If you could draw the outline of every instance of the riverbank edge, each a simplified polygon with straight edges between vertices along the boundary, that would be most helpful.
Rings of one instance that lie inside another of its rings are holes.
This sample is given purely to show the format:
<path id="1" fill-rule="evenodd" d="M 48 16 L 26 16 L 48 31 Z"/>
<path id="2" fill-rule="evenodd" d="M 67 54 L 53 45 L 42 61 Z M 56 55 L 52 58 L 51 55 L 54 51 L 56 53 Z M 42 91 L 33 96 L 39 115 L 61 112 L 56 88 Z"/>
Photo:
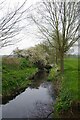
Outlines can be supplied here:
<path id="1" fill-rule="evenodd" d="M 55 93 L 56 93 L 56 105 L 54 105 L 54 110 L 53 114 L 54 118 L 63 118 L 61 119 L 66 118 L 76 118 L 74 119 L 80 118 L 80 113 L 79 115 L 80 111 L 80 100 L 75 101 L 71 99 L 71 102 L 69 107 L 65 110 L 63 110 L 57 111 L 56 106 L 57 105 L 58 105 L 60 101 L 59 100 L 61 99 L 59 95 L 60 95 L 61 89 L 63 86 L 62 87 L 62 82 L 63 82 L 65 78 L 64 75 L 63 75 L 56 71 L 54 77 L 55 78 L 51 78 L 51 81 L 53 81 Z M 66 101 L 68 101 L 67 99 Z M 49 80 L 50 82 L 50 79 Z"/>
<path id="2" fill-rule="evenodd" d="M 1 94 L 0 99 L 2 99 L 2 104 L 4 104 L 9 101 L 7 100 L 10 99 L 11 100 L 12 99 L 21 93 L 29 86 L 32 84 L 32 79 L 29 78 L 33 76 L 37 73 L 35 72 L 38 72 L 37 68 L 34 68 L 34 71 L 31 72 L 31 76 L 30 74 L 26 79 L 26 77 L 24 78 L 26 81 L 25 80 L 23 85 L 23 80 L 20 84 L 20 86 L 16 87 L 9 92 L 8 94 L 3 94 L 2 92 L 2 96 Z"/>
<path id="3" fill-rule="evenodd" d="M 66 119 L 67 118 L 67 119 L 72 119 L 72 118 L 76 120 L 76 119 L 79 119 L 80 118 L 80 100 L 79 101 L 75 101 L 73 100 L 71 101 L 71 103 L 69 107 L 67 110 L 60 110 L 60 111 L 58 111 L 56 110 L 56 105 L 58 105 L 60 101 L 59 101 L 61 99 L 59 95 L 60 95 L 60 92 L 61 92 L 61 87 L 63 86 L 61 85 L 61 81 L 63 81 L 64 79 L 62 75 L 61 76 L 58 76 L 58 78 L 60 77 L 60 79 L 56 79 L 56 77 L 55 78 L 56 80 L 53 83 L 54 84 L 54 89 L 57 97 L 56 97 L 56 104 L 54 105 L 54 112 L 53 113 L 54 118 Z M 62 77 L 62 80 L 61 77 Z M 61 80 L 61 81 L 60 80 Z"/>

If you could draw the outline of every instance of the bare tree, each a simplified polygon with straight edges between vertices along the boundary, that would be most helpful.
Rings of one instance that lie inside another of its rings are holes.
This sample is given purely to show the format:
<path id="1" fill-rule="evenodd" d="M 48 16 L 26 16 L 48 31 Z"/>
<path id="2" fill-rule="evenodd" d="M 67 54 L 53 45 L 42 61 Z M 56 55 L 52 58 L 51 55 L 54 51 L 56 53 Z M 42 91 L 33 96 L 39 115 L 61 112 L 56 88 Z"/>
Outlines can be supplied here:
<path id="1" fill-rule="evenodd" d="M 18 40 L 14 37 L 20 34 L 19 33 L 23 30 L 24 26 L 23 23 L 20 22 L 24 19 L 25 19 L 26 16 L 25 16 L 29 8 L 25 8 L 27 0 L 26 0 L 20 5 L 16 5 L 16 7 L 13 7 L 15 8 L 11 10 L 8 5 L 8 9 L 6 8 L 5 8 L 4 3 L 6 1 L 1 2 L 0 5 L 0 13 L 3 13 L 4 9 L 5 9 L 6 9 L 5 12 L 5 14 L 1 15 L 0 18 L 0 48 L 10 45 L 12 45 L 20 40 L 18 38 Z"/>
<path id="2" fill-rule="evenodd" d="M 79 40 L 80 35 L 78 35 L 78 32 L 80 23 L 78 21 L 79 19 L 78 4 L 77 2 L 55 2 L 52 0 L 43 0 L 43 2 L 39 4 L 39 6 L 37 8 L 37 13 L 33 15 L 30 16 L 31 18 L 37 26 L 40 32 L 40 34 L 42 38 L 43 39 L 48 41 L 52 47 L 54 47 L 57 52 L 58 52 L 60 59 L 61 72 L 63 73 L 64 69 L 64 54 L 72 47 L 75 42 Z"/>

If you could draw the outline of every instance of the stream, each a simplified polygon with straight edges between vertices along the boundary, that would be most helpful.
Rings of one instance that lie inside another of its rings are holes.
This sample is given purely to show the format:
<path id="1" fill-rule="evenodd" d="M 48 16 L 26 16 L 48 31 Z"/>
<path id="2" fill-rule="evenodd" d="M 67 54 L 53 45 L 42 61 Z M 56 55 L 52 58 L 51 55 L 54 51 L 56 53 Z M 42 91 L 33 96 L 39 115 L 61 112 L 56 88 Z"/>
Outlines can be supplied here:
<path id="1" fill-rule="evenodd" d="M 5 104 L 2 105 L 2 118 L 47 118 L 48 115 L 53 111 L 53 107 L 55 103 L 55 93 L 53 88 L 53 84 L 50 82 L 48 82 L 46 81 L 47 77 L 47 73 L 43 72 L 44 73 L 38 73 L 40 74 L 36 75 L 35 80 L 34 80 L 32 85 L 26 88 L 24 92 L 21 93 L 11 100 L 10 100 Z M 52 118 L 52 114 L 48 117 Z"/>

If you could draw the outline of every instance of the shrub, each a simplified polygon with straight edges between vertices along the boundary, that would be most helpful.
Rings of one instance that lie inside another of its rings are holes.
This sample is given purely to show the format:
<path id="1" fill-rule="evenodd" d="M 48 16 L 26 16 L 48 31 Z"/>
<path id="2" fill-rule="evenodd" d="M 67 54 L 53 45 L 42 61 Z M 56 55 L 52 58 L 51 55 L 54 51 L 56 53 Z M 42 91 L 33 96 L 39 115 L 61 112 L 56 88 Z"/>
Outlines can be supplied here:
<path id="1" fill-rule="evenodd" d="M 20 65 L 21 70 L 22 69 L 26 67 L 31 67 L 32 66 L 31 62 L 27 59 L 23 58 L 22 60 L 21 58 Z"/>
<path id="2" fill-rule="evenodd" d="M 72 94 L 68 91 L 70 90 L 63 89 L 65 90 L 61 91 L 59 97 L 57 99 L 57 103 L 56 101 L 55 107 L 56 111 L 60 112 L 61 110 L 64 111 L 69 109 L 70 108 L 72 99 Z"/>
<path id="3" fill-rule="evenodd" d="M 48 78 L 49 81 L 52 81 L 54 79 L 55 75 L 55 69 L 53 67 L 50 71 Z"/>
<path id="4" fill-rule="evenodd" d="M 56 80 L 54 79 L 58 76 L 59 72 L 57 71 L 59 68 L 56 64 L 55 67 L 51 68 L 48 78 L 48 81 Z"/>

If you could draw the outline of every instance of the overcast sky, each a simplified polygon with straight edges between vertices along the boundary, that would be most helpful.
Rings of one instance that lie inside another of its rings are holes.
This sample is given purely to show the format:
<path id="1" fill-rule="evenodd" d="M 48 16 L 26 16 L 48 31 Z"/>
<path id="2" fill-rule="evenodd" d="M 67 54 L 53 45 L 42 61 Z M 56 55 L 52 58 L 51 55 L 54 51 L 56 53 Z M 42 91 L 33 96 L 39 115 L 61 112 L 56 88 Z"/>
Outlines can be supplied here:
<path id="1" fill-rule="evenodd" d="M 37 30 L 35 26 L 34 25 L 30 27 L 30 30 L 28 25 L 28 31 L 27 29 L 23 35 L 23 37 L 22 41 L 21 41 L 18 43 L 12 46 L 10 46 L 0 49 L 0 55 L 4 55 L 11 54 L 13 50 L 17 48 L 18 47 L 20 49 L 25 49 L 26 47 L 26 49 L 30 47 L 35 45 L 36 44 L 40 43 L 42 41 L 38 40 L 38 37 L 37 39 L 35 34 L 37 33 Z M 21 4 L 25 1 L 23 0 L 6 0 L 6 5 L 12 8 L 13 10 L 14 6 L 16 6 L 17 4 Z M 38 2 L 42 0 L 27 0 L 26 8 L 31 7 L 29 6 L 34 5 Z M 75 49 L 75 53 L 77 54 L 77 49 Z M 6 10 L 5 8 L 4 12 Z M 32 31 L 33 34 L 31 34 Z"/>
<path id="2" fill-rule="evenodd" d="M 20 49 L 28 48 L 35 45 L 36 44 L 40 43 L 40 40 L 37 39 L 35 34 L 36 34 L 37 31 L 36 26 L 32 25 L 34 26 L 29 27 L 28 25 L 28 28 L 23 35 L 22 39 L 23 38 L 19 43 L 18 43 L 14 45 L 5 47 L 5 48 L 0 49 L 0 55 L 4 55 L 5 53 L 5 55 L 10 54 L 11 54 L 11 53 L 14 49 L 18 47 Z M 16 3 L 21 4 L 25 1 L 21 0 L 6 0 L 6 5 L 12 8 L 13 9 L 15 5 L 16 7 L 16 5 L 18 4 Z M 35 5 L 36 3 L 40 1 L 41 0 L 27 0 L 26 4 L 26 8 L 30 7 L 31 5 Z M 34 34 L 31 34 L 32 33 Z"/>

